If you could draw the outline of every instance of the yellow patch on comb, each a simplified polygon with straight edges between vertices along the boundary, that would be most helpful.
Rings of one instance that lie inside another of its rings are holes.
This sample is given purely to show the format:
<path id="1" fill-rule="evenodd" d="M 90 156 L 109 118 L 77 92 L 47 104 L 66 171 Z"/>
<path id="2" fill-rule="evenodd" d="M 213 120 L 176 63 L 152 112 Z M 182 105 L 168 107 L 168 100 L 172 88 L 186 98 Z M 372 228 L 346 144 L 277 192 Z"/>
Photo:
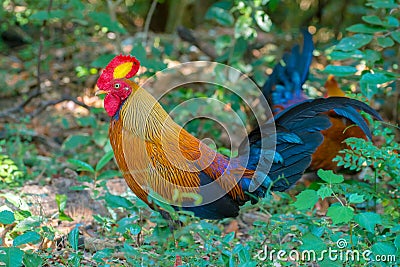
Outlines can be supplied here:
<path id="1" fill-rule="evenodd" d="M 130 71 L 132 70 L 133 64 L 132 62 L 126 62 L 119 65 L 114 69 L 113 76 L 114 79 L 118 79 L 125 78 Z"/>

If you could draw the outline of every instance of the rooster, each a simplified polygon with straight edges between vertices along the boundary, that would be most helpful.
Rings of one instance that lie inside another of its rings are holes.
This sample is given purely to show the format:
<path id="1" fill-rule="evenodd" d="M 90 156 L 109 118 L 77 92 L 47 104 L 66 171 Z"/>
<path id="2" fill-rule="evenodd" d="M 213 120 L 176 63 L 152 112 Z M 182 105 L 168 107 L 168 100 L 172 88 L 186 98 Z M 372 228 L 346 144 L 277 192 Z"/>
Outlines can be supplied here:
<path id="1" fill-rule="evenodd" d="M 106 94 L 104 101 L 105 110 L 111 118 L 109 136 L 117 163 L 130 189 L 153 209 L 158 209 L 148 197 L 160 196 L 175 208 L 191 211 L 198 217 L 209 219 L 219 219 L 237 216 L 241 205 L 250 200 L 255 203 L 259 197 L 264 197 L 269 190 L 284 191 L 297 181 L 310 164 L 312 155 L 324 139 L 320 132 L 330 127 L 330 120 L 323 113 L 334 109 L 355 123 L 360 123 L 367 136 L 372 136 L 362 117 L 352 111 L 356 109 L 364 111 L 381 120 L 380 115 L 366 104 L 352 99 L 337 97 L 308 100 L 286 109 L 275 116 L 275 121 L 269 120 L 252 131 L 239 147 L 238 156 L 230 158 L 217 153 L 177 124 L 172 119 L 152 95 L 129 79 L 137 73 L 140 65 L 135 57 L 127 55 L 119 55 L 114 58 L 103 71 L 97 82 L 98 89 L 97 94 L 102 93 Z M 200 202 L 192 197 L 195 194 L 200 196 Z"/>
<path id="2" fill-rule="evenodd" d="M 283 57 L 283 63 L 278 63 L 274 68 L 272 73 L 268 78 L 262 88 L 262 92 L 275 114 L 293 105 L 301 102 L 308 98 L 304 93 L 302 88 L 307 79 L 311 63 L 314 46 L 311 34 L 307 31 L 303 29 L 303 48 L 301 52 L 299 46 L 295 44 L 290 53 L 286 53 Z M 312 161 L 308 169 L 311 171 L 315 171 L 319 169 L 334 170 L 336 171 L 340 169 L 333 160 L 340 151 L 348 147 L 344 141 L 350 137 L 355 137 L 367 139 L 365 130 L 358 127 L 362 124 L 366 127 L 365 122 L 360 121 L 355 126 L 353 121 L 340 112 L 340 110 L 331 110 L 326 113 L 329 117 L 332 126 L 327 129 L 322 131 L 324 138 L 323 142 L 312 155 Z M 344 97 L 345 93 L 340 88 L 333 75 L 329 75 L 325 84 L 326 92 L 325 97 L 334 97 L 332 96 Z M 353 109 L 348 109 L 353 113 L 358 113 Z"/>

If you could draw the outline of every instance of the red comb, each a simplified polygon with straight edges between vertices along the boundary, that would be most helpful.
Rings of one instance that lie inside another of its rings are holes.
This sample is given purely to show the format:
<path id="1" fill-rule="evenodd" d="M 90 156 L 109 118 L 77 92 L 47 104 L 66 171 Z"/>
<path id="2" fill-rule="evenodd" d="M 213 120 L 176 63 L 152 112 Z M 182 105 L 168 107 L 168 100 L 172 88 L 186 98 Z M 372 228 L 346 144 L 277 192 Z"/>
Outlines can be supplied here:
<path id="1" fill-rule="evenodd" d="M 128 79 L 134 76 L 138 71 L 140 66 L 140 62 L 134 57 L 129 55 L 119 55 L 112 59 L 103 71 L 100 76 L 97 82 L 97 85 L 100 89 L 105 90 L 108 88 L 112 80 L 120 78 L 126 78 Z"/>

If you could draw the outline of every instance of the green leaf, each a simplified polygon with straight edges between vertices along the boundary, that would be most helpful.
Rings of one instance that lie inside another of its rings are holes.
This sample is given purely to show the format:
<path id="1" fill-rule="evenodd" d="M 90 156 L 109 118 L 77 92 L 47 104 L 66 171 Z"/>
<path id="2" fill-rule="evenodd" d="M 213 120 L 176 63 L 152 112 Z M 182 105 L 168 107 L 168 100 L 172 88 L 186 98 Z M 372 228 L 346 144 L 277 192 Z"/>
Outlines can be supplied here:
<path id="1" fill-rule="evenodd" d="M 126 33 L 126 31 L 124 27 L 116 21 L 113 21 L 108 13 L 102 12 L 91 12 L 90 14 L 89 12 L 89 17 L 96 23 L 103 27 L 106 27 L 109 31 L 116 32 L 124 34 Z"/>
<path id="2" fill-rule="evenodd" d="M 23 262 L 25 267 L 36 267 L 41 266 L 43 265 L 43 261 L 41 257 L 37 254 L 33 253 L 32 254 L 25 252 L 23 256 Z"/>
<path id="3" fill-rule="evenodd" d="M 93 173 L 95 172 L 94 168 L 89 164 L 80 160 L 76 159 L 69 159 L 66 161 L 77 167 L 77 171 L 87 171 Z"/>
<path id="4" fill-rule="evenodd" d="M 335 184 L 340 183 L 344 181 L 344 179 L 342 175 L 338 175 L 332 172 L 334 171 L 330 170 L 325 170 L 319 169 L 317 173 L 318 176 L 324 181 L 330 184 Z"/>
<path id="5" fill-rule="evenodd" d="M 326 249 L 326 245 L 321 238 L 316 236 L 311 233 L 306 233 L 302 238 L 302 240 L 303 244 L 298 248 L 302 251 L 307 250 L 321 251 Z"/>
<path id="6" fill-rule="evenodd" d="M 101 180 L 105 179 L 103 180 L 109 179 L 115 177 L 121 177 L 121 173 L 119 171 L 115 170 L 107 170 L 103 172 L 97 177 L 97 180 Z"/>
<path id="7" fill-rule="evenodd" d="M 366 6 L 371 6 L 376 9 L 386 8 L 387 9 L 391 9 L 398 8 L 398 3 L 396 3 L 393 1 L 371 1 L 367 3 L 366 2 Z"/>
<path id="8" fill-rule="evenodd" d="M 351 58 L 358 59 L 362 59 L 363 57 L 363 53 L 359 50 L 353 50 L 348 52 L 340 51 L 333 51 L 328 55 L 330 56 L 332 60 L 342 60 Z"/>
<path id="9" fill-rule="evenodd" d="M 331 74 L 337 76 L 348 76 L 353 74 L 357 72 L 357 70 L 355 67 L 349 66 L 343 66 L 327 65 L 323 72 Z"/>
<path id="10" fill-rule="evenodd" d="M 395 31 L 391 33 L 391 36 L 396 42 L 400 43 L 400 31 Z"/>
<path id="11" fill-rule="evenodd" d="M 125 198 L 120 196 L 109 194 L 111 193 L 107 193 L 104 198 L 108 206 L 109 206 L 112 208 L 124 208 L 128 210 L 134 209 L 134 205 L 132 202 Z"/>
<path id="12" fill-rule="evenodd" d="M 56 194 L 55 198 L 58 208 L 59 211 L 61 212 L 65 210 L 68 197 L 66 196 L 68 195 L 62 194 Z"/>
<path id="13" fill-rule="evenodd" d="M 364 195 L 358 195 L 358 193 L 353 193 L 355 194 L 351 194 L 349 197 L 349 203 L 353 203 L 356 204 L 364 202 Z"/>
<path id="14" fill-rule="evenodd" d="M 348 223 L 354 216 L 354 211 L 350 208 L 346 206 L 336 205 L 335 206 L 331 206 L 329 207 L 327 212 L 327 216 L 331 217 L 333 224 Z"/>
<path id="15" fill-rule="evenodd" d="M 360 83 L 365 82 L 363 83 L 374 84 L 381 84 L 393 81 L 395 80 L 395 78 L 391 76 L 386 75 L 382 73 L 366 73 L 361 77 L 360 82 Z"/>
<path id="16" fill-rule="evenodd" d="M 36 244 L 37 243 L 41 240 L 41 236 L 36 232 L 32 231 L 28 231 L 23 234 L 16 237 L 13 241 L 13 246 L 17 246 L 25 244 L 30 243 Z"/>
<path id="17" fill-rule="evenodd" d="M 382 25 L 383 23 L 383 22 L 378 16 L 372 15 L 370 16 L 362 16 L 362 20 L 370 24 L 377 25 Z"/>
<path id="18" fill-rule="evenodd" d="M 360 226 L 364 228 L 369 232 L 374 233 L 375 231 L 375 226 L 382 223 L 381 217 L 379 214 L 371 212 L 364 212 L 366 213 L 361 213 L 356 215 L 354 219 Z"/>
<path id="19" fill-rule="evenodd" d="M 373 63 L 380 60 L 381 58 L 381 54 L 376 51 L 369 49 L 367 49 L 361 53 L 363 53 L 363 58 L 368 61 L 372 63 Z"/>
<path id="20" fill-rule="evenodd" d="M 6 210 L 4 210 L 0 212 L 0 223 L 3 224 L 12 224 L 15 220 L 14 213 L 10 211 Z"/>
<path id="21" fill-rule="evenodd" d="M 18 267 L 22 265 L 22 259 L 24 252 L 18 248 L 14 247 L 0 247 L 0 262 L 5 264 L 5 266 L 10 267 Z"/>
<path id="22" fill-rule="evenodd" d="M 89 144 L 91 140 L 91 137 L 86 135 L 71 135 L 65 140 L 62 146 L 66 149 L 74 149 L 78 147 L 79 146 L 84 146 Z"/>
<path id="23" fill-rule="evenodd" d="M 140 225 L 136 224 L 132 224 L 129 228 L 129 231 L 132 233 L 130 234 L 137 235 L 141 232 L 141 228 Z"/>
<path id="24" fill-rule="evenodd" d="M 376 255 L 395 255 L 396 253 L 396 249 L 393 243 L 387 242 L 378 242 L 371 246 L 371 248 L 372 252 Z"/>
<path id="25" fill-rule="evenodd" d="M 77 251 L 78 249 L 79 234 L 79 230 L 78 227 L 76 227 L 69 233 L 68 237 L 68 241 L 71 246 L 73 250 Z"/>
<path id="26" fill-rule="evenodd" d="M 351 26 L 345 29 L 347 30 L 347 31 L 359 33 L 367 33 L 371 34 L 379 32 L 385 31 L 385 28 L 381 27 L 365 25 L 366 24 L 356 24 Z"/>
<path id="27" fill-rule="evenodd" d="M 298 195 L 297 194 L 297 199 L 295 203 L 293 205 L 299 210 L 303 210 L 312 208 L 317 202 L 319 198 L 316 191 L 314 190 L 309 190 L 309 189 L 302 192 Z"/>
<path id="28" fill-rule="evenodd" d="M 343 38 L 338 44 L 335 49 L 337 50 L 341 50 L 346 52 L 355 50 L 360 48 L 366 45 L 372 41 L 374 36 L 370 35 L 360 34 L 355 34 L 354 36 L 348 37 Z"/>
<path id="29" fill-rule="evenodd" d="M 398 251 L 400 251 L 400 235 L 397 235 L 394 241 L 394 243 Z"/>
<path id="30" fill-rule="evenodd" d="M 390 47 L 394 45 L 394 42 L 392 38 L 388 37 L 378 37 L 377 40 L 378 44 L 382 47 L 385 48 Z"/>
<path id="31" fill-rule="evenodd" d="M 60 211 L 58 217 L 61 221 L 73 221 L 73 219 L 62 211 Z"/>
<path id="32" fill-rule="evenodd" d="M 333 192 L 331 188 L 327 187 L 326 185 L 322 185 L 318 190 L 317 193 L 319 197 L 321 197 L 322 200 L 326 198 L 327 197 L 328 197 L 332 196 Z"/>
<path id="33" fill-rule="evenodd" d="M 101 170 L 114 156 L 114 154 L 113 150 L 108 151 L 104 156 L 103 154 L 103 156 L 98 162 L 96 166 L 96 169 L 95 169 L 97 172 Z"/>
<path id="34" fill-rule="evenodd" d="M 30 16 L 30 19 L 42 21 L 52 19 L 60 19 L 64 18 L 67 14 L 67 12 L 63 10 L 52 10 L 48 11 L 39 11 L 35 13 Z"/>
<path id="35" fill-rule="evenodd" d="M 228 13 L 230 12 L 222 8 L 215 6 L 211 6 L 213 7 L 209 8 L 205 16 L 205 19 L 214 20 L 218 23 L 223 26 L 232 26 L 234 21 L 232 14 Z"/>

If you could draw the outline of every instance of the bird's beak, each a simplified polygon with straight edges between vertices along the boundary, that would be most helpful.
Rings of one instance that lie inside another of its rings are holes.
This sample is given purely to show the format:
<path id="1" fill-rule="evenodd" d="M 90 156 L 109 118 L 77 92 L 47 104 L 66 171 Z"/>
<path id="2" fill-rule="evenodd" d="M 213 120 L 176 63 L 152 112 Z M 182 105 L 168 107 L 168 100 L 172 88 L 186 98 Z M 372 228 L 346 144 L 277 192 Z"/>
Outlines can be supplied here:
<path id="1" fill-rule="evenodd" d="M 103 94 L 107 94 L 107 91 L 101 90 L 100 89 L 95 92 L 95 96 L 102 95 Z"/>

